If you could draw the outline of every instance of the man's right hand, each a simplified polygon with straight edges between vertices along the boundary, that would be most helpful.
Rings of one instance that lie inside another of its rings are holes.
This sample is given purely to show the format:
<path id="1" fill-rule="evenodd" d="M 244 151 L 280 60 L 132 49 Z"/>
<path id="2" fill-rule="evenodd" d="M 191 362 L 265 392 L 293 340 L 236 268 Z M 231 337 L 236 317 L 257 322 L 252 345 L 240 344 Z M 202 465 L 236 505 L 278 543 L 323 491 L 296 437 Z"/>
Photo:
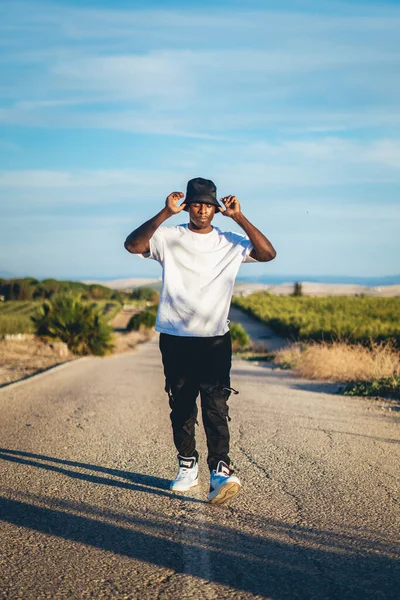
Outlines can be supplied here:
<path id="1" fill-rule="evenodd" d="M 173 214 L 177 214 L 181 212 L 185 207 L 187 203 L 184 203 L 178 206 L 178 202 L 185 196 L 182 192 L 172 192 L 166 199 L 166 204 L 165 202 L 166 207 L 172 215 Z"/>
<path id="2" fill-rule="evenodd" d="M 126 250 L 134 254 L 148 254 L 150 251 L 150 239 L 158 228 L 170 217 L 181 212 L 186 207 L 186 202 L 178 206 L 178 202 L 185 196 L 182 192 L 173 192 L 166 198 L 165 207 L 159 213 L 136 229 L 126 238 L 124 246 Z"/>

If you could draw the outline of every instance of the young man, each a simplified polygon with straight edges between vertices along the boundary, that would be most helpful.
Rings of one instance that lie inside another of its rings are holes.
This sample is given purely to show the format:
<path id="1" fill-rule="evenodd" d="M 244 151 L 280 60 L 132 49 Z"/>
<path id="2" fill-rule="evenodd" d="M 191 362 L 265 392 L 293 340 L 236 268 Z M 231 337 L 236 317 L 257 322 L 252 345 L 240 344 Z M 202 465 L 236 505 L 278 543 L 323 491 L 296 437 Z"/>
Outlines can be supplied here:
<path id="1" fill-rule="evenodd" d="M 276 252 L 268 239 L 242 214 L 239 200 L 233 195 L 222 198 L 223 210 L 217 199 L 215 184 L 201 177 L 188 181 L 185 202 L 178 204 L 185 195 L 181 192 L 173 192 L 167 197 L 164 208 L 155 216 L 130 234 L 125 241 L 125 247 L 129 252 L 159 261 L 163 269 L 162 291 L 155 329 L 160 333 L 160 344 L 166 383 L 165 388 L 169 397 L 174 442 L 178 453 L 178 474 L 169 488 L 176 491 L 186 491 L 198 484 L 198 455 L 195 444 L 195 426 L 197 418 L 197 397 L 200 392 L 202 415 L 208 450 L 208 465 L 211 473 L 209 499 L 212 504 L 222 504 L 237 494 L 240 489 L 240 481 L 230 468 L 229 449 L 228 408 L 227 402 L 230 395 L 231 342 L 228 324 L 228 314 L 235 278 L 242 262 L 266 262 L 275 258 Z M 222 231 L 211 224 L 217 212 L 235 221 L 247 235 Z M 160 227 L 167 219 L 184 210 L 189 211 L 189 223 L 171 227 Z"/>

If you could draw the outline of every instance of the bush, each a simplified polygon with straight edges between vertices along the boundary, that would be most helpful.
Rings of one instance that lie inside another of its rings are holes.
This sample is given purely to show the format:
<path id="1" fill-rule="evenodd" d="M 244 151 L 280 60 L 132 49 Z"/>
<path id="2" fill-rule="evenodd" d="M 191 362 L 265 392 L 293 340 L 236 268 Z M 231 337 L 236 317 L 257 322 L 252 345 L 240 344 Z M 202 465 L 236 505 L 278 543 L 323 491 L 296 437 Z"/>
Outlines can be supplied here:
<path id="1" fill-rule="evenodd" d="M 294 284 L 292 296 L 294 297 L 298 297 L 303 296 L 302 283 L 298 282 L 295 282 Z"/>
<path id="2" fill-rule="evenodd" d="M 393 399 L 400 399 L 400 376 L 388 378 L 382 378 L 377 380 L 358 382 L 350 382 L 345 387 L 340 389 L 339 392 L 345 395 L 358 396 L 370 396 Z"/>
<path id="3" fill-rule="evenodd" d="M 32 281 L 37 281 L 30 278 L 25 278 L 21 279 L 16 279 L 3 281 L 0 287 L 0 294 L 5 296 L 5 301 L 16 300 L 31 300 L 33 297 L 33 290 Z"/>
<path id="4" fill-rule="evenodd" d="M 31 318 L 35 328 L 35 333 L 39 336 L 58 339 L 66 343 L 73 354 L 84 355 L 92 354 L 97 355 L 103 355 L 112 351 L 112 330 L 102 317 L 98 308 L 93 304 L 82 301 L 80 297 L 70 293 L 53 296 L 51 300 L 45 301 L 37 313 Z"/>
<path id="5" fill-rule="evenodd" d="M 232 343 L 232 348 L 236 353 L 239 349 L 243 349 L 249 346 L 250 342 L 250 338 L 247 332 L 241 324 L 232 321 L 229 325 L 231 335 Z"/>
<path id="6" fill-rule="evenodd" d="M 95 300 L 107 299 L 111 299 L 114 293 L 112 289 L 102 285 L 98 284 L 89 284 L 87 293 L 89 297 Z"/>
<path id="7" fill-rule="evenodd" d="M 127 326 L 128 331 L 134 330 L 138 330 L 142 327 L 148 329 L 152 329 L 155 325 L 158 306 L 155 305 L 145 310 L 138 313 L 131 318 Z"/>
<path id="8" fill-rule="evenodd" d="M 146 287 L 142 287 L 133 290 L 131 294 L 131 300 L 145 300 L 151 302 L 158 302 L 159 298 L 159 293 L 155 290 L 151 288 Z"/>

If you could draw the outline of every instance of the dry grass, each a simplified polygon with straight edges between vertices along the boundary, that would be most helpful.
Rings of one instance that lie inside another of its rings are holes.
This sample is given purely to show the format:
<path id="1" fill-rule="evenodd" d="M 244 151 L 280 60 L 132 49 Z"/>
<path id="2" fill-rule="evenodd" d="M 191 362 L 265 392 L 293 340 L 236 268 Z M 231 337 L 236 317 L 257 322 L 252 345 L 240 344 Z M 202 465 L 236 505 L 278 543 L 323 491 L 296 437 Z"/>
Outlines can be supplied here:
<path id="1" fill-rule="evenodd" d="M 42 371 L 56 365 L 76 358 L 68 349 L 65 343 L 57 342 L 50 343 L 41 340 L 32 335 L 26 335 L 19 339 L 4 340 L 0 341 L 0 385 L 19 380 L 38 372 Z"/>
<path id="2" fill-rule="evenodd" d="M 24 334 L 20 338 L 0 340 L 0 386 L 22 379 L 61 363 L 78 358 L 69 351 L 67 345 L 61 342 L 47 342 L 31 334 Z M 129 352 L 133 350 L 137 344 L 147 341 L 155 334 L 152 330 L 142 330 L 135 332 L 115 332 L 113 354 Z"/>
<path id="3" fill-rule="evenodd" d="M 143 343 L 150 340 L 155 334 L 154 330 L 142 328 L 138 331 L 126 332 L 114 332 L 114 345 L 113 354 L 118 354 L 132 351 L 136 346 L 138 344 Z"/>
<path id="4" fill-rule="evenodd" d="M 376 343 L 370 348 L 359 345 L 352 345 L 340 342 L 330 344 L 326 343 L 295 344 L 278 352 L 274 360 L 275 364 L 292 368 L 301 376 L 306 378 L 340 382 L 355 381 L 371 381 L 384 378 L 394 377 L 400 375 L 400 353 L 389 343 Z"/>

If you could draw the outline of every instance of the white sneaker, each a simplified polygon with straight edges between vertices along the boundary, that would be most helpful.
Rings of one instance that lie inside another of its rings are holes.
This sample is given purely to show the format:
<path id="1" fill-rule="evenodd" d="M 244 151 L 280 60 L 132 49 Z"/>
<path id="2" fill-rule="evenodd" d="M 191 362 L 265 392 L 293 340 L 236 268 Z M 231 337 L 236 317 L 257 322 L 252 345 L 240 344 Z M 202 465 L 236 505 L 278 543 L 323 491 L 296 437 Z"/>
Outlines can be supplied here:
<path id="1" fill-rule="evenodd" d="M 170 490 L 176 491 L 180 492 L 187 491 L 191 488 L 198 485 L 198 465 L 197 461 L 195 457 L 189 457 L 189 458 L 178 455 L 178 459 L 179 467 L 177 477 L 171 482 L 170 486 Z"/>
<path id="2" fill-rule="evenodd" d="M 241 484 L 239 478 L 232 474 L 227 464 L 220 460 L 216 469 L 211 472 L 210 479 L 210 483 L 209 502 L 212 504 L 222 504 L 228 501 L 238 494 L 241 488 Z"/>

